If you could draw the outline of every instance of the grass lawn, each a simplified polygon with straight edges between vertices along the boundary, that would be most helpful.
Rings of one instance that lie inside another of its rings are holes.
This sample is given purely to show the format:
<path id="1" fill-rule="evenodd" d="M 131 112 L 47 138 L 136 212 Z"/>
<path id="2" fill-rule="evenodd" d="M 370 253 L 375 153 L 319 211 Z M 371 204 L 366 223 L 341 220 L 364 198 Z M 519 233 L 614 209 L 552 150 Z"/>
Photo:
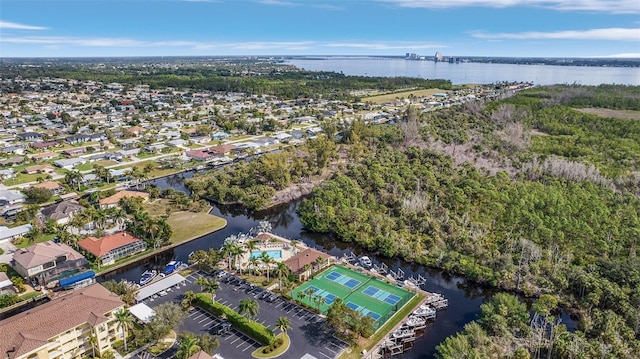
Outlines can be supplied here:
<path id="1" fill-rule="evenodd" d="M 14 241 L 14 245 L 18 248 L 25 248 L 33 244 L 45 242 L 51 240 L 55 237 L 55 234 L 41 234 L 41 235 L 37 237 L 35 241 L 31 242 L 26 238 L 24 237 L 19 238 Z"/>
<path id="2" fill-rule="evenodd" d="M 227 138 L 227 141 L 237 141 L 242 140 L 253 137 L 254 136 L 248 135 L 239 135 L 237 136 L 231 136 Z"/>
<path id="3" fill-rule="evenodd" d="M 8 179 L 2 182 L 3 185 L 8 186 L 32 182 L 35 182 L 40 177 L 44 178 L 48 175 L 44 174 L 32 174 L 18 173 L 15 178 Z"/>
<path id="4" fill-rule="evenodd" d="M 153 164 L 154 169 L 148 173 L 148 178 L 152 178 L 169 175 L 174 173 L 177 171 L 174 169 L 159 169 L 159 163 L 155 161 L 151 160 L 139 162 L 133 165 L 126 165 L 115 167 L 117 169 L 123 169 L 128 168 L 137 167 L 143 170 L 145 166 L 149 163 Z"/>
<path id="5" fill-rule="evenodd" d="M 398 98 L 407 98 L 411 95 L 418 97 L 431 96 L 436 93 L 440 93 L 447 92 L 446 90 L 436 89 L 418 89 L 420 90 L 415 90 L 400 92 L 386 94 L 377 96 L 365 97 L 364 96 L 363 101 L 368 102 L 372 102 L 377 104 L 381 104 L 386 102 L 390 102 Z"/>
<path id="6" fill-rule="evenodd" d="M 178 243 L 186 241 L 196 237 L 199 237 L 223 228 L 227 225 L 227 221 L 225 219 L 202 212 L 198 213 L 183 211 L 171 213 L 167 221 L 173 230 L 173 234 L 171 238 L 171 243 Z"/>
<path id="7" fill-rule="evenodd" d="M 100 166 L 105 167 L 109 166 L 116 165 L 120 162 L 109 160 L 101 160 L 93 163 L 93 166 Z"/>
<path id="8" fill-rule="evenodd" d="M 83 163 L 85 164 L 80 164 L 75 166 L 75 169 L 79 171 L 85 171 L 92 170 L 93 168 L 93 164 L 91 163 Z"/>

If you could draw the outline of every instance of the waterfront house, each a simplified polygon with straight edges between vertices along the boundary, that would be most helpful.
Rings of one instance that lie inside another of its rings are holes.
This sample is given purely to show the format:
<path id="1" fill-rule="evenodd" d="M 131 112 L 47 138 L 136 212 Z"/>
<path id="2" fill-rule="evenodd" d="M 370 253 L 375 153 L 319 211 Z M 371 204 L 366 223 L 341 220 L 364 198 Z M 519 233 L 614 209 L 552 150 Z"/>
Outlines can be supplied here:
<path id="1" fill-rule="evenodd" d="M 52 241 L 41 242 L 25 248 L 16 250 L 13 254 L 12 266 L 23 278 L 36 279 L 40 285 L 45 285 L 55 280 L 59 280 L 61 275 L 68 276 L 85 271 L 90 269 L 89 263 L 84 256 L 66 244 L 62 243 L 56 243 Z"/>
<path id="2" fill-rule="evenodd" d="M 68 295 L 62 296 L 6 319 L 0 321 L 0 333 L 4 333 L 0 341 L 0 353 L 7 359 L 28 359 L 87 358 L 94 355 L 98 357 L 109 351 L 113 351 L 111 344 L 121 339 L 122 332 L 119 328 L 114 315 L 125 308 L 125 303 L 115 294 L 108 290 L 100 284 L 94 284 L 87 287 L 74 291 Z M 95 345 L 91 344 L 91 337 L 95 338 Z"/>
<path id="3" fill-rule="evenodd" d="M 187 151 L 185 152 L 186 156 L 199 162 L 205 162 L 213 159 L 214 155 L 211 154 L 211 153 L 199 150 L 190 150 L 192 151 Z"/>
<path id="4" fill-rule="evenodd" d="M 113 195 L 100 200 L 99 203 L 101 208 L 104 209 L 108 208 L 115 207 L 119 204 L 119 202 L 122 198 L 135 197 L 142 198 L 143 202 L 148 200 L 149 194 L 145 192 L 127 190 L 123 190 L 118 192 Z"/>
<path id="5" fill-rule="evenodd" d="M 228 156 L 235 148 L 236 150 L 236 146 L 231 144 L 225 144 L 223 145 L 213 146 L 209 148 L 209 152 L 213 153 L 220 156 Z"/>
<path id="6" fill-rule="evenodd" d="M 109 265 L 114 263 L 119 259 L 144 251 L 147 247 L 146 243 L 142 240 L 126 232 L 119 232 L 99 238 L 93 237 L 88 237 L 79 241 L 78 246 L 100 259 L 102 265 Z"/>

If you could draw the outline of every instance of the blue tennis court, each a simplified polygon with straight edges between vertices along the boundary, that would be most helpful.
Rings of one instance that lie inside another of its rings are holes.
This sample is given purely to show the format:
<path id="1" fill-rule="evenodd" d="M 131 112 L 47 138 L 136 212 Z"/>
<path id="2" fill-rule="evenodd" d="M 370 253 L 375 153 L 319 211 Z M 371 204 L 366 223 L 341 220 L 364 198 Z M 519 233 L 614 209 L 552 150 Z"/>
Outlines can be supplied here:
<path id="1" fill-rule="evenodd" d="M 348 276 L 339 273 L 335 271 L 333 271 L 324 276 L 326 277 L 325 278 L 337 283 L 345 286 L 351 289 L 352 289 L 358 286 L 361 282 Z"/>
<path id="2" fill-rule="evenodd" d="M 347 302 L 346 306 L 354 310 L 362 313 L 369 316 L 375 320 L 377 321 L 380 317 L 380 315 L 376 313 L 358 305 L 351 302 Z"/>
<path id="3" fill-rule="evenodd" d="M 313 296 L 317 296 L 316 295 L 324 297 L 326 306 L 327 305 L 331 305 L 334 301 L 336 297 L 335 295 L 327 291 L 323 290 L 320 289 L 314 286 L 309 286 L 308 289 L 312 289 L 314 291 Z"/>
<path id="4" fill-rule="evenodd" d="M 390 293 L 386 291 L 380 289 L 373 286 L 369 286 L 361 292 L 376 299 L 382 301 L 391 305 L 395 305 L 401 298 L 398 296 Z"/>

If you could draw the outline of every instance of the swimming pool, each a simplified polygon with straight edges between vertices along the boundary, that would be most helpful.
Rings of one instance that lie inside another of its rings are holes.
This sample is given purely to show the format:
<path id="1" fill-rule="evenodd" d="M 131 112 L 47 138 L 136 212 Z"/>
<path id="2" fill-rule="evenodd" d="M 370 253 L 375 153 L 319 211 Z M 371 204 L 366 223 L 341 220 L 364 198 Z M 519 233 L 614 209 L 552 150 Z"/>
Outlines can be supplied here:
<path id="1" fill-rule="evenodd" d="M 282 250 L 266 250 L 267 255 L 273 259 L 282 259 Z M 251 253 L 251 257 L 254 258 L 259 258 L 262 254 L 263 251 L 252 251 Z"/>

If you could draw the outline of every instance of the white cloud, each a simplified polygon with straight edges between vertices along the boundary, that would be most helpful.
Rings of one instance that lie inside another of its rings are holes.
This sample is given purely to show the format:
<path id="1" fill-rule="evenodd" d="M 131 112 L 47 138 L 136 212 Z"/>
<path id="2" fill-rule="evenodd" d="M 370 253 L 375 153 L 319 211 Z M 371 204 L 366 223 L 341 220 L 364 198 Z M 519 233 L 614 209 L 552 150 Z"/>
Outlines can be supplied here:
<path id="1" fill-rule="evenodd" d="M 602 56 L 598 56 L 596 57 L 609 58 L 640 58 L 640 53 L 620 53 L 622 54 L 617 54 Z"/>
<path id="2" fill-rule="evenodd" d="M 474 32 L 470 34 L 477 38 L 494 40 L 501 39 L 505 39 L 526 40 L 530 39 L 543 40 L 567 39 L 574 40 L 597 40 L 620 41 L 638 41 L 640 38 L 640 28 L 633 29 L 627 28 L 604 28 L 606 29 L 573 30 L 550 32 L 532 32 L 510 33 L 494 33 Z"/>
<path id="3" fill-rule="evenodd" d="M 406 43 L 399 42 L 387 43 L 367 43 L 335 42 L 326 43 L 321 45 L 325 47 L 336 48 L 356 48 L 360 49 L 381 50 L 394 50 L 398 49 L 415 50 L 423 49 L 440 48 L 446 47 L 446 46 L 438 44 Z"/>
<path id="4" fill-rule="evenodd" d="M 182 40 L 170 41 L 150 41 L 127 38 L 92 38 L 45 36 L 32 36 L 18 37 L 2 36 L 0 40 L 0 44 L 13 44 L 40 45 L 51 48 L 73 47 L 98 48 L 180 48 L 200 51 L 211 50 L 223 50 L 243 52 L 272 51 L 293 51 L 331 49 L 369 50 L 373 51 L 390 50 L 416 50 L 438 48 L 444 48 L 448 47 L 442 44 L 422 43 L 404 41 L 382 42 L 349 42 L 327 41 L 254 41 L 239 42 L 195 41 Z"/>
<path id="5" fill-rule="evenodd" d="M 296 6 L 300 4 L 298 4 L 293 2 L 277 0 L 260 0 L 257 2 L 266 5 L 285 6 Z"/>
<path id="6" fill-rule="evenodd" d="M 640 13 L 640 6 L 637 0 L 452 0 L 448 1 L 438 0 L 377 0 L 402 7 L 417 8 L 430 8 L 437 9 L 467 7 L 490 7 L 495 8 L 518 7 L 536 7 L 564 11 L 578 11 L 601 12 L 623 14 L 633 14 Z"/>
<path id="7" fill-rule="evenodd" d="M 49 29 L 45 27 L 28 25 L 16 23 L 5 21 L 0 20 L 0 29 L 5 29 L 26 30 L 44 30 Z"/>

